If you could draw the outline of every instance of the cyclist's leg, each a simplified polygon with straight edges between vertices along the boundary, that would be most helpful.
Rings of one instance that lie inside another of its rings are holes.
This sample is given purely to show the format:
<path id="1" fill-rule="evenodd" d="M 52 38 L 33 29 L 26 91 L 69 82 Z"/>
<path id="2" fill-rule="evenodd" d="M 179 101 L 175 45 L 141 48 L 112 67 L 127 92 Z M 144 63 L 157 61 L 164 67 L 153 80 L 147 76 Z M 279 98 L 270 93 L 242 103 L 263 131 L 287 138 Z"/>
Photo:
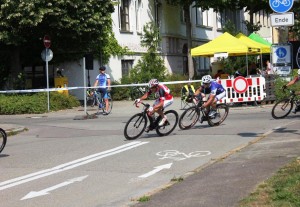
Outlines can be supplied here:
<path id="1" fill-rule="evenodd" d="M 163 106 L 160 108 L 159 108 L 158 112 L 162 118 L 160 122 L 159 121 L 159 126 L 163 126 L 167 120 L 167 116 L 163 113 L 163 109 L 164 109 L 169 106 L 173 103 L 173 98 L 170 100 L 164 100 Z"/>

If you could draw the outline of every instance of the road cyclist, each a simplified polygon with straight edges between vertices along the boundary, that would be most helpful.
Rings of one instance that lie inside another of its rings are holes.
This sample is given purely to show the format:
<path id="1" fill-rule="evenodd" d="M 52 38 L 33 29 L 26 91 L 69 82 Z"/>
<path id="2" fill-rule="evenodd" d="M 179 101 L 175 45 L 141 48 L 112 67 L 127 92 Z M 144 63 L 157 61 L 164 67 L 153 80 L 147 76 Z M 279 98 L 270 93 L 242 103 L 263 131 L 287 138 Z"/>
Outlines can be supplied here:
<path id="1" fill-rule="evenodd" d="M 298 69 L 297 74 L 291 81 L 282 87 L 283 90 L 288 89 L 286 88 L 297 83 L 300 81 L 300 69 Z M 292 111 L 294 114 L 299 111 L 300 111 L 300 104 L 298 101 L 297 103 L 293 111 Z M 295 95 L 298 96 L 296 95 L 300 95 L 300 89 L 299 91 L 295 91 Z"/>
<path id="2" fill-rule="evenodd" d="M 154 113 L 157 113 L 162 117 L 160 123 L 159 121 L 158 126 L 163 126 L 167 120 L 167 117 L 162 110 L 169 106 L 173 103 L 173 97 L 170 92 L 170 89 L 166 86 L 162 84 L 161 85 L 157 79 L 151 79 L 148 84 L 148 86 L 149 90 L 141 97 L 135 100 L 135 103 L 138 103 L 143 100 L 147 99 L 150 95 L 154 93 L 156 98 L 157 98 L 154 103 L 153 106 L 148 109 L 148 115 L 153 118 Z M 149 125 L 145 131 L 148 132 L 154 129 L 154 126 Z"/>
<path id="3" fill-rule="evenodd" d="M 201 124 L 203 121 L 207 121 L 210 126 L 217 126 L 221 124 L 226 118 L 229 112 L 229 107 L 224 103 L 216 103 L 225 96 L 225 91 L 221 84 L 216 82 L 208 75 L 202 77 L 202 84 L 190 98 L 192 98 L 195 104 L 184 111 L 181 115 L 179 119 L 179 128 L 183 130 L 189 129 L 195 125 L 199 119 Z M 208 95 L 208 100 L 206 100 L 206 95 Z"/>
<path id="4" fill-rule="evenodd" d="M 103 115 L 108 115 L 109 111 L 109 107 L 110 107 L 108 98 L 108 91 L 110 91 L 111 87 L 110 89 L 111 84 L 110 75 L 105 72 L 106 71 L 106 67 L 104 66 L 100 66 L 99 70 L 99 74 L 97 75 L 96 80 L 94 84 L 94 87 L 97 87 L 97 92 L 99 92 L 103 98 L 105 102 L 105 108 L 103 111 Z M 103 105 L 100 101 L 99 105 L 99 109 L 103 109 Z M 101 101 L 101 98 L 100 99 Z"/>
<path id="5" fill-rule="evenodd" d="M 165 108 L 169 106 L 173 103 L 173 97 L 170 92 L 169 88 L 163 84 L 159 83 L 158 79 L 151 79 L 148 84 L 149 90 L 142 96 L 134 101 L 134 105 L 135 104 L 137 108 L 139 103 L 140 103 L 144 106 L 143 111 L 132 116 L 128 121 L 125 126 L 124 131 L 125 138 L 130 140 L 138 138 L 144 131 L 148 132 L 155 129 L 158 135 L 165 136 L 169 134 L 174 130 L 177 125 L 178 121 L 178 113 L 174 110 L 163 111 Z M 155 94 L 156 99 L 152 106 L 148 104 L 143 103 L 142 101 L 148 98 L 151 94 Z M 150 124 L 146 128 L 148 120 Z M 156 112 L 159 116 L 155 116 Z"/>

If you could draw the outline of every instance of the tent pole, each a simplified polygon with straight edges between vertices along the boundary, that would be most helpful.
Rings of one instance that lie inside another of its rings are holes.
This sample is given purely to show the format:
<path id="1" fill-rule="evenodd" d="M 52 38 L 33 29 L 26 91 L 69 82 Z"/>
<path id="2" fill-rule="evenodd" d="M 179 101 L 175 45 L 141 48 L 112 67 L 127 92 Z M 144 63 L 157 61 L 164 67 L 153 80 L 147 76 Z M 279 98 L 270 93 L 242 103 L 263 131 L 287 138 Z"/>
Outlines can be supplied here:
<path id="1" fill-rule="evenodd" d="M 249 75 L 248 70 L 248 54 L 246 52 L 246 59 L 247 73 L 247 77 Z"/>

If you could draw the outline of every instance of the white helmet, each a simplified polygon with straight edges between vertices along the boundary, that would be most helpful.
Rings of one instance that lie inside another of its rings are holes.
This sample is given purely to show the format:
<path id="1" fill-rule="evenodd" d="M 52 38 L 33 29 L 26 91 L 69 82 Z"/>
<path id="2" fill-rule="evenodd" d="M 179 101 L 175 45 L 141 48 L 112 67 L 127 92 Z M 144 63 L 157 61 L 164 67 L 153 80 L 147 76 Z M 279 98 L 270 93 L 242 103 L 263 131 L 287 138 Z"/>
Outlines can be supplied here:
<path id="1" fill-rule="evenodd" d="M 300 75 L 300 69 L 298 69 L 298 75 Z"/>
<path id="2" fill-rule="evenodd" d="M 156 79 L 151 79 L 148 84 L 149 88 L 154 87 L 152 86 L 157 86 L 159 83 L 160 82 Z"/>
<path id="3" fill-rule="evenodd" d="M 206 75 L 202 77 L 202 83 L 206 84 L 204 83 L 210 83 L 212 79 L 213 78 L 209 75 Z"/>

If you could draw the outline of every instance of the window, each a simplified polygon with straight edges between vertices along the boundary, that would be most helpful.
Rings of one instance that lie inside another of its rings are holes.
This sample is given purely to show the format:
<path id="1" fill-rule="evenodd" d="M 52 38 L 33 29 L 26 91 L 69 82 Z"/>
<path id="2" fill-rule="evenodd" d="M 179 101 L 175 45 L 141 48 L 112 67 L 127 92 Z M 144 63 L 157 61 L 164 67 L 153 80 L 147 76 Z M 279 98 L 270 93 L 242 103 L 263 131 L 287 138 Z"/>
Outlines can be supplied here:
<path id="1" fill-rule="evenodd" d="M 140 33 L 142 32 L 142 22 L 141 24 L 142 16 L 141 18 L 142 10 L 142 5 L 141 0 L 137 0 L 139 1 L 136 1 L 136 31 Z"/>
<path id="2" fill-rule="evenodd" d="M 132 69 L 134 60 L 121 60 L 122 68 L 122 76 L 128 75 L 130 70 Z"/>
<path id="3" fill-rule="evenodd" d="M 209 26 L 213 25 L 211 23 L 211 18 L 209 16 L 210 10 L 206 10 L 202 11 L 201 8 L 196 8 L 196 24 L 198 25 Z"/>
<path id="4" fill-rule="evenodd" d="M 121 31 L 130 31 L 129 16 L 129 1 L 131 0 L 122 0 L 120 10 L 120 20 L 121 26 L 120 24 Z"/>

